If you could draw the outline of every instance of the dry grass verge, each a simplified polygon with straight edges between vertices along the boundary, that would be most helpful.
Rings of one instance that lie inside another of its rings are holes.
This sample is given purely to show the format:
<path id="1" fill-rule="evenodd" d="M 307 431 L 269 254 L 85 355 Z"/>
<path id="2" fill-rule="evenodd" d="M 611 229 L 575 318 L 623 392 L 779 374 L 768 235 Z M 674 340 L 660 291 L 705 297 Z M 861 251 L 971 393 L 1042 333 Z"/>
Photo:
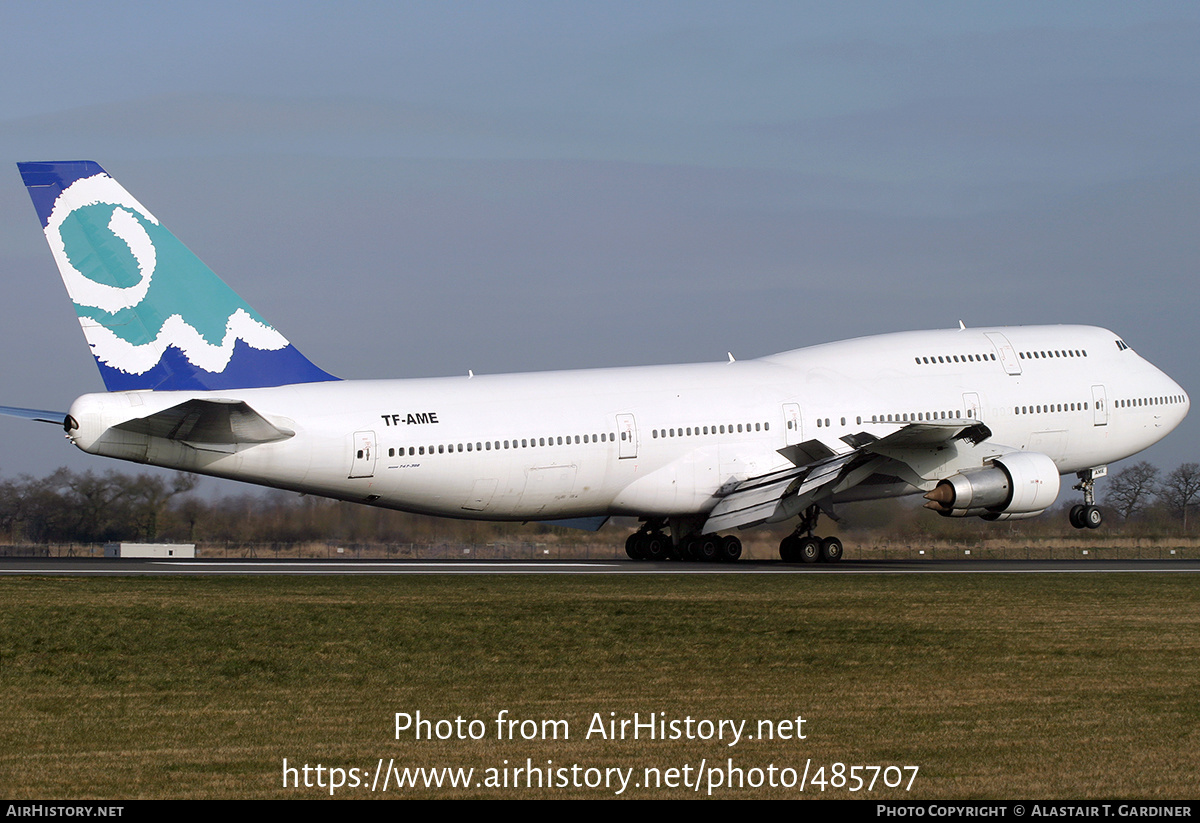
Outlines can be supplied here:
<path id="1" fill-rule="evenodd" d="M 0 794 L 11 798 L 272 797 L 321 796 L 323 790 L 283 790 L 282 762 L 373 770 L 381 757 L 406 766 L 485 768 L 526 763 L 641 770 L 733 762 L 743 769 L 840 763 L 920 766 L 912 791 L 875 791 L 871 798 L 1196 798 L 1200 757 L 1200 588 L 1194 575 L 853 576 L 769 577 L 746 576 L 0 579 Z M 714 742 L 583 739 L 595 712 L 738 720 L 806 718 L 803 741 L 744 740 L 733 748 Z M 394 740 L 393 713 L 419 711 L 427 718 L 481 718 L 488 738 L 478 742 Z M 569 741 L 496 741 L 494 721 L 501 709 L 518 719 L 567 719 Z M 485 789 L 405 791 L 405 796 L 613 796 L 609 789 Z M 720 797 L 791 797 L 797 790 L 764 788 L 717 791 Z M 628 789 L 626 796 L 695 797 L 689 789 Z M 371 796 L 360 788 L 341 791 L 343 797 Z"/>

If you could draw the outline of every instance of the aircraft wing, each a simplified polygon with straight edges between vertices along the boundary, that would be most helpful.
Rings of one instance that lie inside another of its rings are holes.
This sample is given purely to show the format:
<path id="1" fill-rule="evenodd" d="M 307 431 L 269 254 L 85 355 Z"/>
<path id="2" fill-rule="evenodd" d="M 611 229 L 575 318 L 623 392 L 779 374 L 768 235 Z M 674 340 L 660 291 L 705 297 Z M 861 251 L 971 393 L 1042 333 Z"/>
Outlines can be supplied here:
<path id="1" fill-rule="evenodd" d="M 192 399 L 142 418 L 138 418 L 118 424 L 114 428 L 132 433 L 181 441 L 197 447 L 251 445 L 272 442 L 292 437 L 294 432 L 270 423 L 244 401 L 220 399 Z"/>
<path id="2" fill-rule="evenodd" d="M 711 533 L 735 527 L 746 527 L 766 522 L 775 511 L 784 498 L 806 494 L 830 484 L 839 478 L 843 470 L 862 456 L 856 451 L 823 459 L 802 467 L 793 467 L 743 481 L 720 501 L 710 514 L 702 533 Z"/>
<path id="3" fill-rule="evenodd" d="M 709 515 L 702 532 L 711 533 L 735 527 L 745 528 L 767 522 L 785 500 L 819 497 L 822 489 L 830 488 L 854 471 L 881 456 L 903 461 L 905 450 L 927 449 L 958 440 L 966 440 L 976 444 L 992 434 L 981 422 L 968 420 L 909 423 L 882 437 L 865 432 L 843 436 L 842 443 L 829 443 L 813 440 L 781 449 L 780 453 L 797 465 L 742 481 L 727 492 Z"/>

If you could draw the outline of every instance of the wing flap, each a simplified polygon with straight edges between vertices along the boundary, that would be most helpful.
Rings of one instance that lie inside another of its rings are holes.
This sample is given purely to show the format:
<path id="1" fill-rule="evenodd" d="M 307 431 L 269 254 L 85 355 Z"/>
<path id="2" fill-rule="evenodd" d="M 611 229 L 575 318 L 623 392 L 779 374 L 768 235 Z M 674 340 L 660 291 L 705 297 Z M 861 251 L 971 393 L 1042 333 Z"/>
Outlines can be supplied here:
<path id="1" fill-rule="evenodd" d="M 976 419 L 908 423 L 881 438 L 864 431 L 840 438 L 845 445 L 836 448 L 814 439 L 778 451 L 797 466 L 745 480 L 724 492 L 723 497 L 710 513 L 702 531 L 709 533 L 736 527 L 744 528 L 765 522 L 773 516 L 782 502 L 790 498 L 811 495 L 835 483 L 872 454 L 901 459 L 896 453 L 909 449 L 927 449 L 961 439 L 976 443 L 991 436 L 990 430 Z"/>
<path id="2" fill-rule="evenodd" d="M 910 423 L 886 436 L 865 444 L 861 447 L 869 451 L 881 452 L 887 450 L 910 448 L 927 448 L 947 443 L 959 439 L 977 443 L 991 436 L 991 431 L 978 420 L 968 419 L 961 420 L 933 421 Z M 857 435 L 858 438 L 871 435 Z"/>
<path id="3" fill-rule="evenodd" d="M 745 481 L 720 501 L 710 514 L 703 528 L 704 533 L 715 532 L 736 527 L 745 527 L 759 524 L 769 519 L 784 498 L 805 495 L 836 480 L 844 468 L 859 456 L 858 452 L 839 454 L 807 466 L 789 469 Z"/>

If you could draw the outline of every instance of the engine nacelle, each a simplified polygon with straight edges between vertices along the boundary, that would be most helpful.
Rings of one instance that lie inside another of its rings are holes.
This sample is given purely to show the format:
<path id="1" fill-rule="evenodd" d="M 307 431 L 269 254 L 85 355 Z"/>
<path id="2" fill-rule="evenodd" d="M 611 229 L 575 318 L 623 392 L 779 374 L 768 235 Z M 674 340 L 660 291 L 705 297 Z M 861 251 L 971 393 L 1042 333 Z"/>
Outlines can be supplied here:
<path id="1" fill-rule="evenodd" d="M 923 496 L 931 502 L 925 506 L 947 516 L 980 516 L 990 519 L 1018 519 L 1016 515 L 1035 516 L 1051 505 L 1057 497 L 1060 487 L 1060 476 L 1057 468 L 1049 456 L 1034 452 L 1014 452 L 994 458 L 991 466 L 965 471 L 940 481 L 934 490 Z"/>

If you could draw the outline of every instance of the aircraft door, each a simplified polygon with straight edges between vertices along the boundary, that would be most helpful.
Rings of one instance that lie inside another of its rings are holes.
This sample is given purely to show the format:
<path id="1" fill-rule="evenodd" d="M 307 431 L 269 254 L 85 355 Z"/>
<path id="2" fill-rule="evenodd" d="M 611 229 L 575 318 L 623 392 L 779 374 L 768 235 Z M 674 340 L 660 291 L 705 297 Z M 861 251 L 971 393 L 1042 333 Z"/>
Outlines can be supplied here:
<path id="1" fill-rule="evenodd" d="M 1000 333 L 985 333 L 985 335 L 992 343 L 1007 374 L 1014 375 L 1020 375 L 1022 371 L 1017 353 L 1006 337 Z"/>
<path id="2" fill-rule="evenodd" d="M 377 457 L 375 435 L 374 431 L 361 431 L 354 433 L 352 441 L 352 464 L 349 478 L 372 477 Z"/>
<path id="3" fill-rule="evenodd" d="M 1093 385 L 1092 388 L 1094 419 L 1094 426 L 1103 426 L 1107 424 L 1108 420 L 1108 410 L 1106 396 L 1106 391 L 1104 385 Z"/>
<path id="4" fill-rule="evenodd" d="M 492 499 L 498 484 L 498 478 L 484 478 L 475 481 L 471 494 L 463 504 L 461 508 L 470 511 L 482 511 L 486 510 Z"/>
<path id="5" fill-rule="evenodd" d="M 636 425 L 633 414 L 617 414 L 619 453 L 619 459 L 636 458 L 638 447 Z"/>
<path id="6" fill-rule="evenodd" d="M 801 413 L 799 405 L 795 403 L 783 403 L 784 426 L 786 445 L 796 445 L 803 442 L 803 434 L 801 420 Z"/>
<path id="7" fill-rule="evenodd" d="M 981 403 L 978 393 L 972 392 L 963 393 L 964 411 L 964 415 L 973 420 L 981 420 Z"/>

